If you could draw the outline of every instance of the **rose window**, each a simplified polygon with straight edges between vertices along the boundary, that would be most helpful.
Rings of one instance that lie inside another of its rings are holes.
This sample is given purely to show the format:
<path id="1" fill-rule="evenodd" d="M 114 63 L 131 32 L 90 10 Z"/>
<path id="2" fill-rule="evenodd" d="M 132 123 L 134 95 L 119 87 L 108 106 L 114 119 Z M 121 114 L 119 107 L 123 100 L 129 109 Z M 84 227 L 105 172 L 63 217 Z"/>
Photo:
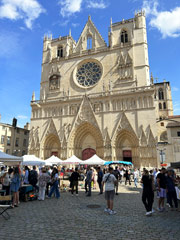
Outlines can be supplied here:
<path id="1" fill-rule="evenodd" d="M 83 64 L 78 68 L 76 75 L 77 82 L 82 86 L 85 87 L 87 87 L 95 85 L 99 80 L 101 78 L 102 72 L 101 68 L 97 63 L 93 62 L 87 62 Z"/>

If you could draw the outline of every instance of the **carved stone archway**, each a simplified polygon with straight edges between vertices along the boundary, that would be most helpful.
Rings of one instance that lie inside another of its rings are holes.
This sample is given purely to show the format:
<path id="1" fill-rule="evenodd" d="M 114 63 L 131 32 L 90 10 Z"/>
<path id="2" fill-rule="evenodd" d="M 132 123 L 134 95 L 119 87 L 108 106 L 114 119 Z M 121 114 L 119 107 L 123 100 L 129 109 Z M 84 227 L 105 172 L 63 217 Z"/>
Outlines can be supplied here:
<path id="1" fill-rule="evenodd" d="M 92 136 L 92 137 L 95 141 L 96 149 L 96 153 L 99 157 L 103 158 L 104 157 L 103 138 L 101 133 L 100 130 L 88 122 L 84 122 L 76 128 L 73 132 L 70 139 L 69 140 L 68 147 L 70 155 L 74 155 L 73 154 L 80 158 L 82 158 L 83 144 L 85 139 L 87 139 L 87 136 Z M 92 146 L 86 146 L 91 148 Z M 93 150 L 95 148 L 93 145 Z"/>
<path id="2" fill-rule="evenodd" d="M 138 154 L 139 141 L 135 134 L 127 130 L 123 129 L 124 130 L 119 131 L 115 139 L 114 144 L 116 159 L 119 160 L 123 161 L 123 152 L 126 151 L 131 151 L 132 157 L 132 163 L 137 166 L 139 165 L 139 152 Z"/>
<path id="3" fill-rule="evenodd" d="M 61 145 L 59 139 L 56 135 L 52 134 L 49 134 L 45 139 L 44 144 L 44 148 L 43 146 L 44 151 L 44 155 L 43 153 L 44 159 L 50 158 L 49 157 L 53 154 L 54 154 L 58 156 L 59 157 L 60 157 L 61 147 Z"/>

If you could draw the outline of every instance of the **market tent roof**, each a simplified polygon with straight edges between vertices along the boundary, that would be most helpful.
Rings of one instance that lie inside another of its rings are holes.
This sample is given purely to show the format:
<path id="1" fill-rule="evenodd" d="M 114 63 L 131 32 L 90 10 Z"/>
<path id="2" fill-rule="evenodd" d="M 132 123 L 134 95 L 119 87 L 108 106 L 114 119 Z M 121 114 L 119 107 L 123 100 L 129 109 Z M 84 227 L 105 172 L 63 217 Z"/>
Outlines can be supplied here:
<path id="1" fill-rule="evenodd" d="M 45 164 L 46 166 L 56 164 L 54 165 L 58 165 L 62 163 L 64 161 L 59 158 L 53 155 L 51 157 L 45 160 L 46 163 Z"/>
<path id="2" fill-rule="evenodd" d="M 25 155 L 24 154 L 23 159 L 22 165 L 27 166 L 41 166 L 45 165 L 45 161 L 40 159 L 41 158 L 38 158 L 34 155 Z"/>
<path id="3" fill-rule="evenodd" d="M 24 159 L 21 157 L 19 157 L 7 154 L 1 151 L 0 152 L 0 162 L 3 162 L 4 165 L 13 165 L 11 166 L 15 165 L 19 165 L 22 161 Z"/>
<path id="4" fill-rule="evenodd" d="M 74 155 L 72 156 L 66 160 L 63 161 L 62 164 L 78 164 L 82 162 L 82 160 L 81 160 Z"/>
<path id="5" fill-rule="evenodd" d="M 117 164 L 131 165 L 134 165 L 130 162 L 124 161 L 106 161 L 104 165 Z"/>
<path id="6" fill-rule="evenodd" d="M 104 165 L 105 161 L 99 157 L 95 154 L 96 155 L 94 155 L 90 158 L 88 160 L 82 161 L 83 162 L 79 164 L 86 165 Z"/>

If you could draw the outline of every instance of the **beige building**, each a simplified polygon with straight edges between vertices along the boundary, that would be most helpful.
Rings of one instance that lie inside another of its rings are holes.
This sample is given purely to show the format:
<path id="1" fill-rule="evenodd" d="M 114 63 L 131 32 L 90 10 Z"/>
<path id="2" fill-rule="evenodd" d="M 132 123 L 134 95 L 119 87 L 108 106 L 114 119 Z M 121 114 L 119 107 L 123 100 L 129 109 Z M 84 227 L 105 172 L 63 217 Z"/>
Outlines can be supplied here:
<path id="1" fill-rule="evenodd" d="M 27 154 L 28 150 L 29 132 L 28 127 L 29 129 L 29 125 L 28 123 L 22 128 L 15 126 L 17 125 L 17 121 L 14 117 L 12 125 L 8 124 L 0 123 L 0 151 L 2 151 L 8 154 L 18 156 L 22 156 L 26 154 Z"/>
<path id="2" fill-rule="evenodd" d="M 170 91 L 170 87 L 168 83 L 154 84 L 152 76 L 150 79 L 149 68 L 148 51 L 145 16 L 144 12 L 139 12 L 131 19 L 115 23 L 110 22 L 109 33 L 108 31 L 109 44 L 107 45 L 92 21 L 90 16 L 77 42 L 73 38 L 70 31 L 68 36 L 52 39 L 52 37 L 44 37 L 41 83 L 40 99 L 36 101 L 34 93 L 31 104 L 32 110 L 29 149 L 29 153 L 45 159 L 54 154 L 62 159 L 66 159 L 74 154 L 81 159 L 85 160 L 90 157 L 95 153 L 100 157 L 106 160 L 119 160 L 132 161 L 135 166 L 140 167 L 148 167 L 157 165 L 157 155 L 156 146 L 159 136 L 157 135 L 163 131 L 158 127 L 157 121 L 162 116 L 167 116 L 172 110 L 172 103 Z M 159 99 L 158 90 L 161 86 L 167 99 L 161 103 L 161 96 Z M 160 103 L 164 106 L 161 110 L 159 107 Z"/>

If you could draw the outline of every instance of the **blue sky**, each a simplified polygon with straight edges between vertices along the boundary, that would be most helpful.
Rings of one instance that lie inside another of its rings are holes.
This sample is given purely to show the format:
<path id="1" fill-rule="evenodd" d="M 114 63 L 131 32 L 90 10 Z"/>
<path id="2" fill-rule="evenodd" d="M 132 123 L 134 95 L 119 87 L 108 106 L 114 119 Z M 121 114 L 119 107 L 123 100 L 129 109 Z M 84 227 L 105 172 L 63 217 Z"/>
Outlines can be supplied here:
<path id="1" fill-rule="evenodd" d="M 0 106 L 1 122 L 6 123 L 11 123 L 14 116 L 18 119 L 18 126 L 23 127 L 26 122 L 30 122 L 30 118 L 31 112 L 30 103 L 33 91 L 35 91 L 36 99 L 39 99 L 41 72 L 43 38 L 44 34 L 52 34 L 54 39 L 60 36 L 68 35 L 70 29 L 75 40 L 77 41 L 90 14 L 92 20 L 107 43 L 108 43 L 108 30 L 111 16 L 113 23 L 134 17 L 134 12 L 143 8 L 146 10 L 147 20 L 147 28 L 149 51 L 150 70 L 155 78 L 157 77 L 159 82 L 165 80 L 171 82 L 172 93 L 174 109 L 174 114 L 180 115 L 180 53 L 180 1 L 178 0 L 113 0 L 0 0 Z"/>

